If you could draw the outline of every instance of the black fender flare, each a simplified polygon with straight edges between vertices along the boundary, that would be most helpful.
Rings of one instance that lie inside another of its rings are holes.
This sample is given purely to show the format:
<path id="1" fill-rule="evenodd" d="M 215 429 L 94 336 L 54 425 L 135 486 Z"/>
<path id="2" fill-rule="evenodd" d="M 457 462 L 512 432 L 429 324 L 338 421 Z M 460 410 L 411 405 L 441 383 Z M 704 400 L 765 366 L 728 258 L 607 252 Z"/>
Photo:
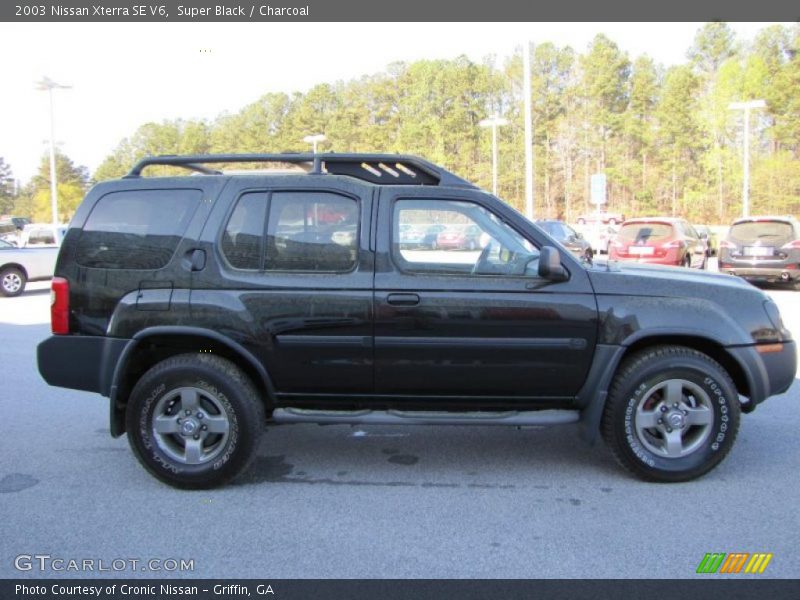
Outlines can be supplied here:
<path id="1" fill-rule="evenodd" d="M 258 374 L 260 381 L 254 383 L 261 384 L 267 392 L 268 400 L 275 401 L 275 390 L 271 377 L 262 363 L 246 348 L 242 344 L 219 332 L 204 328 L 184 326 L 156 326 L 144 329 L 138 332 L 128 341 L 116 362 L 110 382 L 108 394 L 110 401 L 110 432 L 113 437 L 118 437 L 125 433 L 125 416 L 126 404 L 121 402 L 119 397 L 119 388 L 126 371 L 126 367 L 131 357 L 142 342 L 154 337 L 170 336 L 181 337 L 202 337 L 210 339 L 228 348 L 243 360 Z"/>

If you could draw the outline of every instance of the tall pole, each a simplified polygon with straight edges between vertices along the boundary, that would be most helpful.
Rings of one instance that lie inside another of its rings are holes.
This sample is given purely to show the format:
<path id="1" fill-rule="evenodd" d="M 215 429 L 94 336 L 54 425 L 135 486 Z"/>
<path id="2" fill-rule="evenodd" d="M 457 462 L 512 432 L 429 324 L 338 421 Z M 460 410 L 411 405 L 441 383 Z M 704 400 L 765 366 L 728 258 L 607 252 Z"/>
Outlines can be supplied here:
<path id="1" fill-rule="evenodd" d="M 57 184 L 56 175 L 54 119 L 53 87 L 49 85 L 48 89 L 50 109 L 50 173 L 51 195 L 51 212 L 53 225 L 58 224 L 57 199 Z"/>
<path id="2" fill-rule="evenodd" d="M 738 102 L 730 103 L 728 108 L 732 110 L 743 110 L 744 116 L 743 164 L 742 203 L 742 217 L 748 217 L 750 212 L 749 199 L 749 184 L 750 170 L 749 165 L 750 127 L 749 123 L 751 109 L 765 108 L 766 104 L 764 100 L 753 100 L 745 102 Z"/>
<path id="3" fill-rule="evenodd" d="M 479 121 L 479 127 L 491 127 L 492 131 L 492 170 L 493 194 L 497 197 L 498 189 L 498 161 L 497 138 L 497 130 L 498 126 L 503 126 L 509 123 L 507 119 L 501 118 L 495 113 L 492 117 Z"/>
<path id="4" fill-rule="evenodd" d="M 55 156 L 55 141 L 54 110 L 53 89 L 57 88 L 62 89 L 69 89 L 71 86 L 59 84 L 55 82 L 47 77 L 43 77 L 42 80 L 35 84 L 35 89 L 48 92 L 49 96 L 50 122 L 50 172 L 51 194 L 51 208 L 53 224 L 57 224 L 58 220 L 57 181 L 56 165 Z"/>
<path id="5" fill-rule="evenodd" d="M 524 130 L 525 156 L 525 195 L 526 199 L 525 208 L 525 214 L 529 219 L 533 219 L 534 213 L 534 182 L 533 159 L 533 130 L 531 98 L 531 84 L 530 43 L 527 39 L 523 46 L 523 78 L 524 112 L 525 125 Z"/>
<path id="6" fill-rule="evenodd" d="M 749 135 L 750 107 L 748 104 L 744 110 L 744 141 L 743 164 L 743 182 L 742 205 L 742 217 L 748 217 L 749 215 L 749 143 Z"/>
<path id="7" fill-rule="evenodd" d="M 498 177 L 497 168 L 497 128 L 496 117 L 492 124 L 492 158 L 493 180 L 493 195 L 497 196 L 497 175 Z"/>

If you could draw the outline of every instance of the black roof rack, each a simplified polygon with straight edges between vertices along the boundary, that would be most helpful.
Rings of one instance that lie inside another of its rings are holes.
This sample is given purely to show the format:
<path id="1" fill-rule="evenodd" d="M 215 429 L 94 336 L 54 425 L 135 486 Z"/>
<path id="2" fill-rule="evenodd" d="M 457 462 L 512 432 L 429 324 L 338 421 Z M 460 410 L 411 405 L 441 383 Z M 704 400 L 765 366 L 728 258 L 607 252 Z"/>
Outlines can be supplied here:
<path id="1" fill-rule="evenodd" d="M 454 186 L 476 188 L 476 186 L 441 167 L 415 156 L 394 154 L 279 153 L 281 154 L 231 154 L 209 155 L 167 155 L 144 158 L 134 165 L 125 178 L 138 178 L 146 167 L 153 165 L 164 165 L 180 167 L 209 175 L 222 175 L 224 172 L 203 166 L 204 164 L 223 163 L 283 163 L 303 165 L 310 169 L 308 174 L 327 174 L 351 176 L 371 183 L 389 185 L 427 185 Z"/>

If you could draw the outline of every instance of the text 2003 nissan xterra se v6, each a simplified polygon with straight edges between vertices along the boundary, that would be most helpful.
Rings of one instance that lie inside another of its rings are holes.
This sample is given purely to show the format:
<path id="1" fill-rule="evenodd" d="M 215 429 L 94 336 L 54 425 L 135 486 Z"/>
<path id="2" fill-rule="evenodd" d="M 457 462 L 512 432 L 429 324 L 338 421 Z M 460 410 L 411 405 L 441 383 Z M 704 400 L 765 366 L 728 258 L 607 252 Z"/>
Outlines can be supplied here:
<path id="1" fill-rule="evenodd" d="M 763 292 L 733 276 L 637 265 L 583 264 L 505 203 L 447 171 L 416 157 L 395 155 L 282 154 L 145 158 L 124 179 L 96 184 L 80 206 L 63 241 L 52 286 L 52 336 L 38 346 L 38 365 L 50 385 L 97 392 L 110 398 L 112 436 L 127 434 L 134 452 L 146 469 L 170 485 L 195 488 L 218 485 L 240 474 L 253 459 L 264 424 L 302 423 L 539 425 L 580 422 L 583 437 L 592 442 L 600 432 L 621 464 L 643 479 L 681 482 L 707 473 L 723 459 L 734 442 L 740 418 L 770 396 L 787 391 L 796 374 L 796 348 L 775 304 Z M 279 173 L 225 174 L 210 165 L 248 162 L 281 164 Z M 190 168 L 197 176 L 141 177 L 148 164 Z"/>

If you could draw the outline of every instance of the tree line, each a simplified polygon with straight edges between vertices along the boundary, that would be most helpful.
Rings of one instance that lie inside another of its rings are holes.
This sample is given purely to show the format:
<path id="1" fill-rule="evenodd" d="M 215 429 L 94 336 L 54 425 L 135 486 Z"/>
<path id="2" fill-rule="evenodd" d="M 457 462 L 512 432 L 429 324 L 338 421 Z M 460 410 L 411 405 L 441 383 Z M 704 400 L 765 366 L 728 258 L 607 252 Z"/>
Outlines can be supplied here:
<path id="1" fill-rule="evenodd" d="M 699 28 L 684 64 L 664 67 L 646 56 L 630 57 L 605 35 L 599 33 L 582 53 L 547 42 L 531 46 L 535 215 L 573 220 L 589 208 L 591 174 L 607 174 L 609 209 L 632 215 L 681 214 L 696 222 L 726 223 L 741 213 L 743 114 L 729 109 L 730 102 L 764 98 L 767 108 L 751 113 L 751 213 L 800 214 L 800 25 L 764 27 L 750 44 L 742 43 L 726 23 L 714 22 Z M 478 126 L 481 120 L 496 113 L 510 122 L 498 130 L 499 196 L 519 209 L 525 204 L 522 48 L 499 65 L 491 56 L 478 63 L 465 57 L 390 64 L 385 72 L 330 84 L 318 84 L 305 93 L 268 93 L 235 113 L 226 113 L 213 120 L 172 120 L 146 124 L 120 143 L 92 175 L 98 181 L 121 176 L 143 155 L 163 154 L 310 151 L 304 136 L 323 132 L 328 139 L 319 145 L 320 152 L 390 152 L 419 154 L 491 190 L 491 132 Z M 22 195 L 36 191 L 29 185 Z"/>

